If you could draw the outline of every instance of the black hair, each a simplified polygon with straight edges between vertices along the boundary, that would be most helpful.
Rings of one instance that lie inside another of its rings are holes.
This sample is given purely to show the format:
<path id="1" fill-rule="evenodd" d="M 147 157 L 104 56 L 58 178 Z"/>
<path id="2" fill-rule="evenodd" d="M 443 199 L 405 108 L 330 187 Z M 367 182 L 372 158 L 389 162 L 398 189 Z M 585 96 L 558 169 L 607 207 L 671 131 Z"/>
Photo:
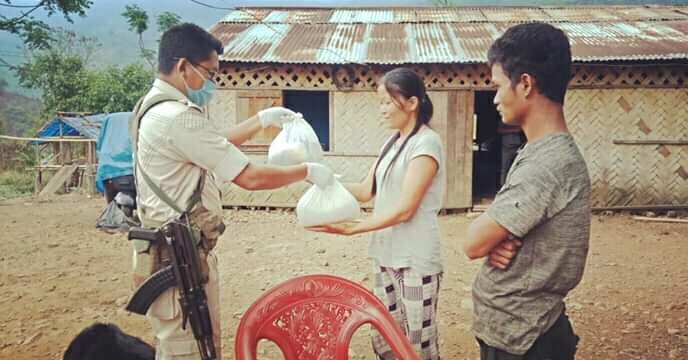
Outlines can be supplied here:
<path id="1" fill-rule="evenodd" d="M 544 23 L 528 23 L 514 26 L 510 28 L 492 44 L 488 52 L 488 61 L 489 65 L 499 64 L 511 81 L 513 88 L 520 82 L 520 76 L 525 73 L 535 78 L 537 90 L 549 99 L 563 105 L 567 86 L 571 76 L 571 50 L 569 40 L 563 31 L 551 25 Z"/>
<path id="2" fill-rule="evenodd" d="M 429 124 L 433 114 L 433 105 L 427 94 L 424 83 L 421 77 L 412 70 L 407 68 L 396 68 L 386 73 L 380 81 L 392 98 L 397 106 L 401 107 L 401 99 L 407 100 L 412 97 L 418 98 L 418 107 L 416 119 L 414 127 L 406 139 L 405 139 L 385 170 L 383 179 L 386 177 L 388 172 L 408 142 L 420 129 L 424 125 Z M 381 161 L 391 149 L 393 144 L 400 138 L 401 134 L 398 132 L 386 144 L 376 162 L 373 177 L 372 191 L 373 196 L 377 193 L 377 183 L 375 175 Z"/>
<path id="3" fill-rule="evenodd" d="M 211 34 L 197 25 L 189 23 L 184 23 L 172 27 L 163 34 L 160 41 L 158 55 L 158 71 L 163 74 L 170 74 L 178 60 L 182 58 L 188 59 L 191 63 L 196 64 L 209 59 L 214 50 L 218 55 L 223 53 L 223 47 L 221 42 Z"/>
<path id="4" fill-rule="evenodd" d="M 153 360 L 155 357 L 155 349 L 151 345 L 136 337 L 123 332 L 119 327 L 114 324 L 97 322 L 83 330 L 71 341 L 63 356 L 63 360 L 84 360 L 88 359 L 109 360 L 125 359 L 130 360 Z"/>

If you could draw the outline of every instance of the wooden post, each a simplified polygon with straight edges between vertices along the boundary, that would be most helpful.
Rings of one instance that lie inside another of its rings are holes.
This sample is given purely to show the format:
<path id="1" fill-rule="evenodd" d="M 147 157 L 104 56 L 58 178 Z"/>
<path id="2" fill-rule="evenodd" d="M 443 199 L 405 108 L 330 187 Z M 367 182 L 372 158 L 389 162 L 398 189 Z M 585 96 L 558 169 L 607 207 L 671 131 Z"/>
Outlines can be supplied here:
<path id="1" fill-rule="evenodd" d="M 436 106 L 436 114 L 433 118 L 433 126 L 437 129 L 445 142 L 447 184 L 444 205 L 445 209 L 467 209 L 472 207 L 472 148 L 474 93 L 469 90 L 457 90 L 447 92 L 446 106 Z"/>
<path id="2" fill-rule="evenodd" d="M 92 142 L 88 142 L 87 145 L 87 161 L 88 165 L 90 165 L 94 163 L 93 158 L 93 154 L 92 150 L 93 146 L 92 147 Z"/>
<path id="3" fill-rule="evenodd" d="M 61 164 L 64 165 L 65 163 L 64 158 L 63 147 L 63 143 L 61 140 L 59 143 L 59 153 Z M 64 135 L 63 132 L 63 124 L 60 120 L 59 135 L 59 137 L 62 139 Z"/>
<path id="4" fill-rule="evenodd" d="M 95 167 L 94 142 L 91 141 L 87 143 L 87 165 L 84 171 L 86 179 L 85 184 L 87 188 L 86 191 L 89 196 L 92 196 L 96 194 L 95 177 L 96 170 Z"/>
<path id="5" fill-rule="evenodd" d="M 34 188 L 34 194 L 38 194 L 40 191 L 42 187 L 42 171 L 40 166 L 41 164 L 40 155 L 41 149 L 40 145 L 37 144 L 35 149 L 36 161 L 36 174 Z"/>
<path id="6" fill-rule="evenodd" d="M 63 146 L 64 156 L 64 164 L 71 164 L 73 159 L 72 152 L 72 144 L 68 142 L 63 144 L 63 141 L 59 143 Z"/>

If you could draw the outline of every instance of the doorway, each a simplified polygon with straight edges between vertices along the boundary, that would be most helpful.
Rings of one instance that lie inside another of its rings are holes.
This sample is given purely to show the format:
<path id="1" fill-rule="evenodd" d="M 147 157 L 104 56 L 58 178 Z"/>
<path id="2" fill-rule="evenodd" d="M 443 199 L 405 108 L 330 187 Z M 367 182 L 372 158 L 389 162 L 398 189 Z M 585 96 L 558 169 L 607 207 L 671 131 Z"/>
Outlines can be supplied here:
<path id="1" fill-rule="evenodd" d="M 501 141 L 498 131 L 501 120 L 500 116 L 493 102 L 496 92 L 492 91 L 476 91 L 474 99 L 473 154 L 473 175 L 472 180 L 473 192 L 473 205 L 482 205 L 489 204 L 494 197 L 500 186 L 501 152 L 502 148 Z"/>
<path id="2" fill-rule="evenodd" d="M 285 90 L 283 93 L 283 99 L 284 106 L 296 112 L 302 113 L 305 120 L 311 125 L 319 140 L 324 151 L 330 151 L 330 141 L 329 137 L 330 131 L 330 125 L 329 112 L 330 108 L 329 101 L 329 91 L 313 91 L 291 90 Z"/>
<path id="3" fill-rule="evenodd" d="M 474 115 L 473 170 L 473 205 L 486 205 L 490 203 L 505 181 L 508 172 L 519 148 L 525 143 L 526 139 L 519 126 L 504 125 L 493 101 L 496 91 L 479 91 L 475 92 Z"/>

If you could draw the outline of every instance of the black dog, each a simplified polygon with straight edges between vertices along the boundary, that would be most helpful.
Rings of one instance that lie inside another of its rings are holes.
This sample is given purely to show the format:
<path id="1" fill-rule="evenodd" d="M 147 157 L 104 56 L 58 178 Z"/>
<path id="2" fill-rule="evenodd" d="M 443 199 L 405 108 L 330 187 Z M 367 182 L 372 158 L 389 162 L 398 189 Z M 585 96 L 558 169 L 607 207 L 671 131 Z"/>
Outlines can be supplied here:
<path id="1" fill-rule="evenodd" d="M 152 346 L 138 338 L 124 333 L 120 328 L 113 324 L 94 323 L 94 324 L 84 329 L 72 340 L 64 354 L 63 360 L 154 360 L 155 356 L 155 351 Z"/>

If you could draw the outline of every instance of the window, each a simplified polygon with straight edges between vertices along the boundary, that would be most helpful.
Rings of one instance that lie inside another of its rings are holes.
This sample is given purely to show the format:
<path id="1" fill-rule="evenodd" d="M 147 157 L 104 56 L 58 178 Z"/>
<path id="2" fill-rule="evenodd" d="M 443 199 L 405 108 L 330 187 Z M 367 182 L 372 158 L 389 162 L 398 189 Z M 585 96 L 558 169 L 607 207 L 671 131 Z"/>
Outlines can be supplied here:
<path id="1" fill-rule="evenodd" d="M 237 95 L 237 123 L 245 120 L 257 114 L 257 112 L 263 109 L 274 106 L 282 106 L 282 95 L 280 91 L 261 90 L 250 90 L 248 91 L 239 91 Z M 261 130 L 249 140 L 242 144 L 243 149 L 249 151 L 265 151 L 274 138 L 276 137 L 280 130 L 278 128 L 271 127 Z"/>
<path id="2" fill-rule="evenodd" d="M 318 137 L 324 151 L 330 151 L 330 122 L 329 91 L 312 91 L 290 90 L 283 91 L 283 106 L 297 112 L 302 113 L 304 118 L 313 128 Z"/>

